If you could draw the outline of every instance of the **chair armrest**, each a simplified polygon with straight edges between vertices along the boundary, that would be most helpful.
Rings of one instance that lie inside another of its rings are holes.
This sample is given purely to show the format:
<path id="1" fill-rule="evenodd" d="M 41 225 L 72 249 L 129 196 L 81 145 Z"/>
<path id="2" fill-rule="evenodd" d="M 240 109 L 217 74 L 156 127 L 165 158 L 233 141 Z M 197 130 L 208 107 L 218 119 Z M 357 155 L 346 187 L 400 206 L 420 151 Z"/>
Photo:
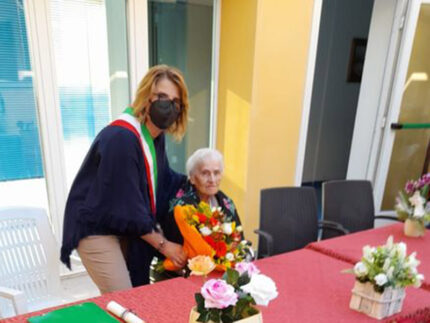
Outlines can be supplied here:
<path id="1" fill-rule="evenodd" d="M 269 233 L 259 229 L 257 229 L 253 231 L 255 233 L 260 236 L 261 236 L 265 239 L 266 243 L 266 247 L 267 253 L 266 255 L 258 255 L 258 258 L 262 258 L 270 256 L 273 254 L 273 237 Z"/>
<path id="2" fill-rule="evenodd" d="M 0 286 L 0 297 L 2 297 L 11 300 L 13 304 L 15 311 L 17 315 L 27 313 L 28 309 L 27 308 L 27 304 L 26 297 L 24 292 L 18 290 Z"/>
<path id="3" fill-rule="evenodd" d="M 321 229 L 326 229 L 336 231 L 344 235 L 347 234 L 351 233 L 350 232 L 340 224 L 336 222 L 332 221 L 323 220 L 318 222 L 318 228 Z"/>
<path id="4" fill-rule="evenodd" d="M 403 221 L 396 217 L 387 215 L 375 215 L 375 219 L 385 219 L 399 222 L 403 222 Z"/>
<path id="5" fill-rule="evenodd" d="M 344 227 L 339 223 L 334 221 L 326 220 L 319 220 L 318 223 L 324 225 L 337 227 L 342 228 Z"/>

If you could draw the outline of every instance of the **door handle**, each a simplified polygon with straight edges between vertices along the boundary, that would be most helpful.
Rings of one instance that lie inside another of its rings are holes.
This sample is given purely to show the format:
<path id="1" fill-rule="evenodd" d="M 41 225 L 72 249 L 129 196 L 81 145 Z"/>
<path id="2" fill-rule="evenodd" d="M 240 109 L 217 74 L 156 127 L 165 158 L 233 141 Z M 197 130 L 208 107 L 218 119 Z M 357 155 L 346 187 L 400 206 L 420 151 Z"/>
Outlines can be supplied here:
<path id="1" fill-rule="evenodd" d="M 430 129 L 430 123 L 391 123 L 391 125 L 390 126 L 392 130 L 412 129 Z"/>

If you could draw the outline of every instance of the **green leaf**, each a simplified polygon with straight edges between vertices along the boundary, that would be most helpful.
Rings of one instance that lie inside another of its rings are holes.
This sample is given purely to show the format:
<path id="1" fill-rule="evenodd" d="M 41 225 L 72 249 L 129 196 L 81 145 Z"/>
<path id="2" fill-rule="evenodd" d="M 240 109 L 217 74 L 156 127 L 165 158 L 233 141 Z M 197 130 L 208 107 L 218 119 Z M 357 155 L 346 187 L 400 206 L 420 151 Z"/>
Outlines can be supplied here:
<path id="1" fill-rule="evenodd" d="M 234 319 L 237 320 L 238 320 L 244 317 L 245 316 L 243 316 L 246 309 L 249 305 L 249 301 L 246 296 L 243 298 L 239 299 L 234 308 Z"/>
<path id="2" fill-rule="evenodd" d="M 195 296 L 196 303 L 197 305 L 197 309 L 199 313 L 200 313 L 205 310 L 204 302 L 204 298 L 200 293 L 196 293 Z"/>
<path id="3" fill-rule="evenodd" d="M 218 309 L 212 309 L 208 312 L 210 313 L 209 315 L 209 319 L 216 323 L 220 323 L 221 317 L 220 312 L 222 312 Z"/>
<path id="4" fill-rule="evenodd" d="M 227 273 L 227 278 L 226 282 L 231 285 L 236 286 L 239 277 L 239 273 L 235 270 L 230 268 L 227 268 L 226 275 Z"/>
<path id="5" fill-rule="evenodd" d="M 429 192 L 429 185 L 425 185 L 421 190 L 421 193 L 420 191 L 422 198 L 423 196 L 426 200 Z"/>
<path id="6" fill-rule="evenodd" d="M 250 278 L 247 272 L 243 273 L 238 279 L 238 286 L 242 286 L 248 284 L 250 282 Z"/>
<path id="7" fill-rule="evenodd" d="M 200 313 L 200 315 L 197 320 L 199 322 L 207 322 L 211 319 L 209 317 L 210 313 L 209 311 L 205 311 L 202 313 Z"/>
<path id="8" fill-rule="evenodd" d="M 258 309 L 255 308 L 250 306 L 247 310 L 247 312 L 248 316 L 252 316 L 257 314 L 259 313 Z"/>
<path id="9" fill-rule="evenodd" d="M 408 213 L 404 211 L 396 210 L 398 218 L 400 219 L 398 220 L 405 221 L 409 216 L 409 214 Z"/>
<path id="10" fill-rule="evenodd" d="M 233 323 L 235 321 L 232 313 L 225 313 L 224 311 L 221 315 L 221 321 L 224 323 Z"/>
<path id="11" fill-rule="evenodd" d="M 229 268 L 228 267 L 227 271 L 225 271 L 221 278 L 222 280 L 227 281 L 228 277 L 227 272 Z"/>

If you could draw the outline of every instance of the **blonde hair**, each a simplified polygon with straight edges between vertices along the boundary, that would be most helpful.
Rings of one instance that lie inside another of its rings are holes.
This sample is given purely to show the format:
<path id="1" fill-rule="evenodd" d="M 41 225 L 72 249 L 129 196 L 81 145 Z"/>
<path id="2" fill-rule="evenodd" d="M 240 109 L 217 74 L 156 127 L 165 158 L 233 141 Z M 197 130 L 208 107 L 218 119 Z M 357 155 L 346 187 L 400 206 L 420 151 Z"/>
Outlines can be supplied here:
<path id="1" fill-rule="evenodd" d="M 176 68 L 165 65 L 157 65 L 150 68 L 144 77 L 141 81 L 137 90 L 135 99 L 132 105 L 135 117 L 142 123 L 146 122 L 148 117 L 149 100 L 155 85 L 162 79 L 168 79 L 176 85 L 180 93 L 180 98 L 182 106 L 181 110 L 177 119 L 167 130 L 177 141 L 180 141 L 184 135 L 186 130 L 188 119 L 189 102 L 188 99 L 188 91 L 183 77 L 180 71 Z"/>

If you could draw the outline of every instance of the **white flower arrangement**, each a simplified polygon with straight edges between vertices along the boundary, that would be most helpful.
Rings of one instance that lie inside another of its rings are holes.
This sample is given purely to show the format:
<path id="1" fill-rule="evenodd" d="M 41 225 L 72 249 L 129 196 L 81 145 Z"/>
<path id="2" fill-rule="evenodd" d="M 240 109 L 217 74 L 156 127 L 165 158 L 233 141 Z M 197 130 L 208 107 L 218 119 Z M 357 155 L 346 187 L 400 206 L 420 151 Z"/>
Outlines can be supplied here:
<path id="1" fill-rule="evenodd" d="M 396 202 L 395 209 L 398 216 L 401 220 L 411 219 L 422 223 L 422 225 L 427 225 L 430 221 L 430 173 L 427 173 L 416 181 L 411 180 L 407 182 L 403 190 L 399 192 Z"/>
<path id="2" fill-rule="evenodd" d="M 403 288 L 411 285 L 417 288 L 421 286 L 424 276 L 417 271 L 417 266 L 421 263 L 416 258 L 416 252 L 411 253 L 408 257 L 406 244 L 402 242 L 394 243 L 391 235 L 384 246 L 372 247 L 366 245 L 363 249 L 363 256 L 360 262 L 356 263 L 354 267 L 346 272 L 353 273 L 358 281 L 362 283 L 370 282 L 373 286 L 375 291 L 382 293 L 386 287 L 398 288 Z"/>

